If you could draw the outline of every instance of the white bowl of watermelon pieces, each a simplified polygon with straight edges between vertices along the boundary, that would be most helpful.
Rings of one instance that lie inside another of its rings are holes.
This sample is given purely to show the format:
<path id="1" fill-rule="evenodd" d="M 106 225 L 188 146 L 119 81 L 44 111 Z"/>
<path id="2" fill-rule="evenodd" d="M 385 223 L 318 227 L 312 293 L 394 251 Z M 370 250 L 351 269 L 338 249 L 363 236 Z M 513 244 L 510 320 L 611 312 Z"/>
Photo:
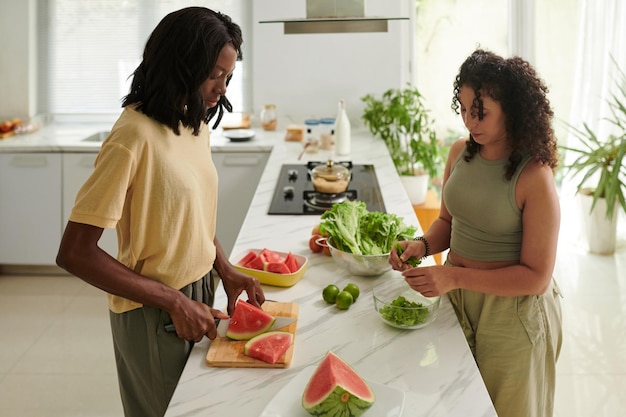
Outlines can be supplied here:
<path id="1" fill-rule="evenodd" d="M 306 270 L 308 259 L 306 256 L 299 255 L 289 252 L 285 253 L 264 248 L 265 249 L 250 249 L 235 257 L 235 261 L 234 266 L 239 270 L 258 279 L 260 283 L 275 286 L 288 287 L 292 286 L 300 280 Z"/>

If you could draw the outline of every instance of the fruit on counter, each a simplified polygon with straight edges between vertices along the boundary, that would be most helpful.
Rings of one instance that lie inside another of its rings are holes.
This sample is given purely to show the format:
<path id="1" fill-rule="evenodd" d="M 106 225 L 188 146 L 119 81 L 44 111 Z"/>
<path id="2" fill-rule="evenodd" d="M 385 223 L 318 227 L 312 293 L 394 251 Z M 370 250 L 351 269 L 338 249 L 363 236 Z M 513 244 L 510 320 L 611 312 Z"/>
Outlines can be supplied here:
<path id="1" fill-rule="evenodd" d="M 369 212 L 364 201 L 347 201 L 334 204 L 331 209 L 321 214 L 320 233 L 332 238 L 333 246 L 341 251 L 363 255 L 379 255 L 391 253 L 393 241 L 412 239 L 416 231 L 416 227 L 405 224 L 403 218 L 394 214 L 375 211 Z"/>
<path id="2" fill-rule="evenodd" d="M 317 253 L 321 252 L 325 248 L 324 247 L 318 244 L 317 240 L 321 238 L 321 234 L 312 234 L 309 240 L 309 248 L 310 248 L 312 252 Z"/>
<path id="3" fill-rule="evenodd" d="M 19 118 L 12 118 L 14 119 L 1 121 L 0 124 L 0 133 L 6 133 L 12 131 L 13 131 L 22 125 L 22 120 Z"/>
<path id="4" fill-rule="evenodd" d="M 340 288 L 333 284 L 330 284 L 324 288 L 322 294 L 324 301 L 328 303 L 329 304 L 335 304 L 337 295 L 340 293 Z"/>
<path id="5" fill-rule="evenodd" d="M 376 399 L 374 393 L 368 385 L 353 368 L 330 350 L 319 364 L 305 387 L 302 398 L 302 406 L 311 415 L 323 417 L 359 417 L 373 405 Z"/>
<path id="6" fill-rule="evenodd" d="M 343 291 L 349 292 L 352 296 L 354 301 L 356 301 L 360 294 L 360 289 L 357 284 L 353 283 L 349 283 L 344 287 Z"/>
<path id="7" fill-rule="evenodd" d="M 266 248 L 257 254 L 255 251 L 250 251 L 236 264 L 246 268 L 282 274 L 289 274 L 297 272 L 301 268 L 295 256 L 290 252 L 284 257 Z"/>
<path id="8" fill-rule="evenodd" d="M 0 133 L 4 133 L 8 132 L 12 130 L 12 123 L 9 121 L 6 120 L 0 123 Z"/>
<path id="9" fill-rule="evenodd" d="M 316 242 L 320 239 L 328 237 L 328 234 L 320 232 L 320 225 L 318 224 L 313 227 L 309 241 L 309 247 L 313 253 L 317 253 L 322 252 L 328 256 L 331 256 L 330 250 L 327 245 L 324 245 Z"/>
<path id="10" fill-rule="evenodd" d="M 352 294 L 347 291 L 342 291 L 337 294 L 335 303 L 338 309 L 343 310 L 348 310 L 353 303 L 354 303 L 354 299 L 352 295 Z"/>
<path id="11" fill-rule="evenodd" d="M 334 284 L 330 284 L 325 287 L 322 292 L 322 297 L 327 304 L 335 304 L 338 309 L 343 310 L 347 310 L 356 301 L 360 294 L 360 290 L 357 284 L 353 283 L 348 283 L 342 291 Z"/>
<path id="12" fill-rule="evenodd" d="M 244 355 L 264 361 L 271 364 L 275 364 L 285 353 L 293 343 L 294 336 L 291 332 L 281 331 L 270 331 L 251 338 L 244 346 Z"/>
<path id="13" fill-rule="evenodd" d="M 242 300 L 238 300 L 231 318 L 226 334 L 227 337 L 234 340 L 247 340 L 265 332 L 273 325 L 275 318 L 266 312 Z"/>

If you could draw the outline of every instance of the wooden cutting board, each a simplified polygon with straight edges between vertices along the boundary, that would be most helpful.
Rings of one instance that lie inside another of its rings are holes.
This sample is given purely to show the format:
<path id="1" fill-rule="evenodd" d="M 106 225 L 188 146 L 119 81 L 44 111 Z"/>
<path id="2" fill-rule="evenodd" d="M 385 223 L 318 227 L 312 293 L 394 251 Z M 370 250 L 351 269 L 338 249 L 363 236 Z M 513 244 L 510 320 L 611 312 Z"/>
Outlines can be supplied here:
<path id="1" fill-rule="evenodd" d="M 297 320 L 288 326 L 277 330 L 288 331 L 294 334 L 294 342 L 281 359 L 274 364 L 267 363 L 263 361 L 244 355 L 244 346 L 247 341 L 237 341 L 224 337 L 217 336 L 210 344 L 206 359 L 208 366 L 215 367 L 263 368 L 288 368 L 291 364 L 293 358 L 294 350 Z M 296 303 L 282 302 L 265 302 L 263 305 L 263 310 L 275 316 L 293 317 L 298 318 L 298 306 Z"/>

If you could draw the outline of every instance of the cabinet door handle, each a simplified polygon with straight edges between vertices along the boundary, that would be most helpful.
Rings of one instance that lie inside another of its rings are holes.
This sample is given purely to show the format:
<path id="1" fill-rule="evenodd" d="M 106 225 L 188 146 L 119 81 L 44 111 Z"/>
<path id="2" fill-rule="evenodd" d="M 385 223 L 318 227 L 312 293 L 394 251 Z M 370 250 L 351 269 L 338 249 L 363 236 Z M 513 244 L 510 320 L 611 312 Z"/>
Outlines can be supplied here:
<path id="1" fill-rule="evenodd" d="M 257 156 L 226 156 L 223 163 L 226 166 L 253 166 L 257 165 L 261 161 L 261 157 Z"/>
<path id="2" fill-rule="evenodd" d="M 38 155 L 34 154 L 32 155 L 18 155 L 13 157 L 11 161 L 11 166 L 24 167 L 43 167 L 48 165 L 48 159 L 46 155 Z"/>

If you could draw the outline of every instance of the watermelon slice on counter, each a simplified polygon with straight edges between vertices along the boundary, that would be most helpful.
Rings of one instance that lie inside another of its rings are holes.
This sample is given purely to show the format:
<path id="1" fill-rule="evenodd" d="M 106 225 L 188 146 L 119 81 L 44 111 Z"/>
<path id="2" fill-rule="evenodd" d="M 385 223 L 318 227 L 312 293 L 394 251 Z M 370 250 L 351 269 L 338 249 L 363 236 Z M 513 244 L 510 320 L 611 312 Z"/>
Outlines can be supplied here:
<path id="1" fill-rule="evenodd" d="M 318 416 L 359 417 L 375 403 L 375 395 L 367 384 L 357 373 L 354 369 L 335 354 L 329 351 L 325 357 L 320 363 L 306 385 L 302 398 L 302 406 L 308 413 Z"/>
<path id="2" fill-rule="evenodd" d="M 275 364 L 285 353 L 293 343 L 294 336 L 292 333 L 283 331 L 271 331 L 256 336 L 248 341 L 244 347 L 244 354 L 250 357 L 258 359 L 271 364 Z"/>
<path id="3" fill-rule="evenodd" d="M 281 274 L 289 274 L 297 272 L 300 267 L 294 255 L 290 251 L 285 258 L 277 253 L 266 248 L 257 253 L 254 251 L 249 251 L 237 264 L 240 266 L 251 269 Z"/>
<path id="4" fill-rule="evenodd" d="M 266 312 L 242 300 L 238 300 L 235 306 L 235 309 L 230 319 L 230 322 L 226 334 L 227 337 L 234 340 L 247 340 L 265 332 L 273 325 L 275 318 Z"/>

